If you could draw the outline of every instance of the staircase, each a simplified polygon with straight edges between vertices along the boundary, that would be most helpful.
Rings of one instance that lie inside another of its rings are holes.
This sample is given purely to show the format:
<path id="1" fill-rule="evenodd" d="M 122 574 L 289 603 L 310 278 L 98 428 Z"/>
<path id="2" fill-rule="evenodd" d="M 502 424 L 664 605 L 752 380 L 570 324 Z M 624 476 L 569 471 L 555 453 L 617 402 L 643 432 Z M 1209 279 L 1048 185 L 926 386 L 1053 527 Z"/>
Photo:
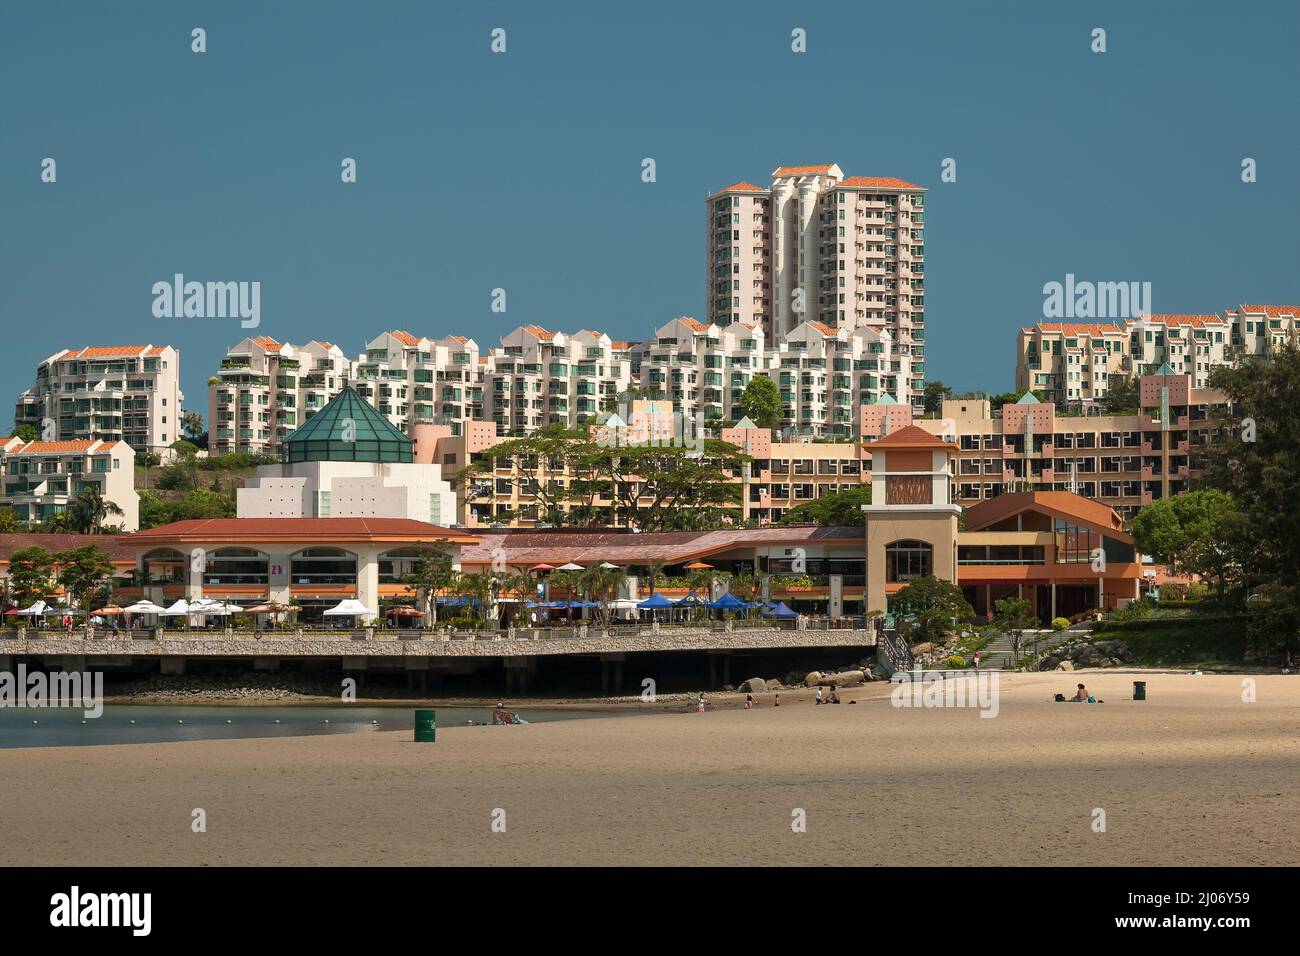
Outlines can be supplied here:
<path id="1" fill-rule="evenodd" d="M 980 669 L 1006 669 L 1014 667 L 1016 662 L 1013 656 L 1010 638 L 1000 634 L 981 649 Z M 1021 657 L 1032 648 L 1035 653 L 1045 653 L 1069 639 L 1078 635 L 1070 630 L 1060 631 L 1042 630 L 1038 631 L 1026 631 L 1021 638 Z"/>

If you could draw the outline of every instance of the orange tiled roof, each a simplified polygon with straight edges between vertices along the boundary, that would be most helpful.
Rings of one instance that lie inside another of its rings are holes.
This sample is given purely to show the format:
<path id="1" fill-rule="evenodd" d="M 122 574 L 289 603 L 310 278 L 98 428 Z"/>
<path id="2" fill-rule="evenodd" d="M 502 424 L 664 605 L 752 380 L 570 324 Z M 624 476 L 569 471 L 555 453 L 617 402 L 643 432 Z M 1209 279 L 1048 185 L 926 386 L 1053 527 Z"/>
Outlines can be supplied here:
<path id="1" fill-rule="evenodd" d="M 469 341 L 467 337 L 459 335 L 454 334 L 449 336 L 450 339 L 457 342 L 462 345 L 466 344 Z"/>
<path id="2" fill-rule="evenodd" d="M 333 344 L 322 340 L 312 340 L 317 344 L 321 346 L 327 350 L 333 349 Z"/>
<path id="3" fill-rule="evenodd" d="M 635 343 L 629 341 L 615 340 L 611 342 L 612 349 L 618 351 L 625 351 L 631 349 Z"/>
<path id="4" fill-rule="evenodd" d="M 326 517 L 322 518 L 230 518 L 185 520 L 155 527 L 117 538 L 121 544 L 153 546 L 156 541 L 340 541 L 396 538 L 431 542 L 442 539 L 455 543 L 476 543 L 479 537 L 475 535 L 407 518 Z"/>
<path id="5" fill-rule="evenodd" d="M 741 181 L 718 191 L 720 193 L 736 191 L 755 192 L 770 192 L 768 190 L 753 184 Z"/>
<path id="6" fill-rule="evenodd" d="M 1123 521 L 1113 509 L 1101 503 L 1069 492 L 1057 491 L 1036 491 L 1004 494 L 968 507 L 965 512 L 967 530 L 978 531 L 1005 518 L 1037 506 L 1064 516 L 1090 523 L 1127 542 L 1133 539 L 1122 532 Z"/>
<path id="7" fill-rule="evenodd" d="M 825 165 L 802 166 L 787 166 L 779 167 L 773 174 L 774 177 L 779 176 L 790 176 L 812 174 L 826 172 L 831 168 L 832 164 L 823 164 Z"/>
<path id="8" fill-rule="evenodd" d="M 837 329 L 834 328 L 819 321 L 810 320 L 808 324 L 824 334 L 833 336 L 837 334 Z"/>
<path id="9" fill-rule="evenodd" d="M 920 190 L 926 188 L 903 180 L 891 177 L 848 177 L 837 184 L 836 188 L 883 189 Z"/>
<path id="10" fill-rule="evenodd" d="M 678 320 L 692 330 L 698 332 L 707 331 L 708 326 L 689 316 L 681 316 Z"/>
<path id="11" fill-rule="evenodd" d="M 167 346 L 155 346 L 150 349 L 147 354 L 150 355 L 157 355 L 161 354 L 166 350 Z"/>
<path id="12" fill-rule="evenodd" d="M 389 333 L 402 344 L 406 346 L 418 346 L 420 342 L 419 338 L 403 330 L 396 330 Z"/>
<path id="13" fill-rule="evenodd" d="M 523 327 L 525 331 L 544 341 L 552 341 L 557 334 L 537 325 L 528 325 Z"/>
<path id="14" fill-rule="evenodd" d="M 461 553 L 461 565 L 472 567 L 489 565 L 503 551 L 508 565 L 525 567 L 540 562 L 558 565 L 572 561 L 584 565 L 607 561 L 624 566 L 659 561 L 671 566 L 737 548 L 814 543 L 852 545 L 865 539 L 864 524 L 851 527 L 809 528 L 805 527 L 722 530 L 702 532 L 660 532 L 636 534 L 612 531 L 584 533 L 548 531 L 514 530 L 497 533 L 484 531 L 478 544 L 465 547 Z"/>
<path id="15" fill-rule="evenodd" d="M 56 441 L 51 442 L 37 441 L 28 442 L 14 452 L 16 454 L 55 454 L 85 451 L 95 445 L 98 440 L 86 439 L 78 440 Z M 111 447 L 110 443 L 104 442 L 101 447 Z"/>
<path id="16" fill-rule="evenodd" d="M 254 337 L 252 341 L 257 344 L 268 350 L 275 350 L 281 347 L 282 343 L 269 336 L 263 336 Z"/>
<path id="17" fill-rule="evenodd" d="M 866 449 L 941 449 L 955 454 L 955 443 L 945 442 L 916 425 L 909 425 L 865 445 Z"/>
<path id="18" fill-rule="evenodd" d="M 1088 335 L 1125 334 L 1125 330 L 1116 323 L 1076 323 L 1038 322 L 1035 327 L 1040 331 L 1047 332 L 1062 332 L 1066 334 Z"/>
<path id="19" fill-rule="evenodd" d="M 1292 317 L 1300 317 L 1300 306 L 1247 305 L 1243 304 L 1239 307 L 1243 311 L 1256 314 L 1261 313 L 1270 318 L 1277 318 L 1285 316 Z"/>
<path id="20" fill-rule="evenodd" d="M 68 349 L 65 355 L 59 356 L 60 360 L 123 357 L 137 357 L 148 350 L 149 346 L 139 345 L 130 346 L 90 347 L 79 349 Z"/>
<path id="21" fill-rule="evenodd" d="M 1196 327 L 1202 327 L 1207 324 L 1225 324 L 1226 320 L 1215 314 L 1153 314 L 1148 317 L 1148 321 L 1156 322 L 1168 325 L 1184 325 Z"/>

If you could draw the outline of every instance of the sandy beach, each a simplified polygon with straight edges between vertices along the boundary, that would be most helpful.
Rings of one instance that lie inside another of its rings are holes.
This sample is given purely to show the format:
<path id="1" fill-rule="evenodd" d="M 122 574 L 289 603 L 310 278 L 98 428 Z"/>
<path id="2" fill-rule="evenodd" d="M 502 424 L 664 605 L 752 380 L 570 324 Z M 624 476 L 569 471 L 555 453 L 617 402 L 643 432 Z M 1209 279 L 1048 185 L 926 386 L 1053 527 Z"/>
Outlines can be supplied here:
<path id="1" fill-rule="evenodd" d="M 435 744 L 414 744 L 409 733 L 0 750 L 5 807 L 0 816 L 0 865 L 564 864 L 1143 865 L 1294 865 L 1298 863 L 1300 677 L 1255 676 L 1258 702 L 1243 703 L 1241 676 L 1088 672 L 1003 675 L 998 717 L 985 720 L 973 709 L 902 709 L 890 705 L 888 684 L 843 691 L 844 705 L 814 707 L 804 694 L 783 693 L 779 710 L 763 695 L 756 709 L 587 719 L 511 727 L 441 727 Z M 1080 679 L 1107 702 L 1102 706 L 1052 703 L 1053 691 L 1069 691 Z M 1148 701 L 1130 700 L 1133 677 L 1148 681 Z M 206 811 L 207 833 L 191 832 L 193 809 Z M 796 809 L 806 812 L 806 833 L 790 828 Z M 1097 809 L 1105 812 L 1105 832 L 1093 832 Z"/>

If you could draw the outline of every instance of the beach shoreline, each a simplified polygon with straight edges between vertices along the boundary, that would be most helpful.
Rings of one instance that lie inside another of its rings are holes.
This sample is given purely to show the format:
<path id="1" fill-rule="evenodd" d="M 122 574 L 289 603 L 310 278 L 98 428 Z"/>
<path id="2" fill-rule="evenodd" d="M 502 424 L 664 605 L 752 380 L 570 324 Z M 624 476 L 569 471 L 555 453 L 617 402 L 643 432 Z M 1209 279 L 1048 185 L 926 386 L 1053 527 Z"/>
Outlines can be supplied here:
<path id="1" fill-rule="evenodd" d="M 439 726 L 436 743 L 415 743 L 410 732 L 0 750 L 0 773 L 9 785 L 0 825 L 0 865 L 561 865 L 985 864 L 990 865 L 1296 865 L 1300 860 L 1292 825 L 1300 810 L 1300 752 L 1293 733 L 1300 715 L 1300 680 L 1282 676 L 1156 674 L 1106 671 L 1000 675 L 998 717 L 984 720 L 974 708 L 899 708 L 884 681 L 839 691 L 845 706 L 814 706 L 803 691 L 757 696 L 757 707 L 716 706 L 704 714 L 648 713 L 638 720 L 598 716 L 509 727 Z M 1084 681 L 1106 704 L 1058 704 L 1050 697 Z M 1148 682 L 1146 701 L 1131 700 L 1133 674 Z M 44 834 L 38 861 L 23 848 L 32 832 Z M 190 829 L 197 809 L 205 811 L 206 832 Z M 505 833 L 491 829 L 498 810 L 509 822 Z M 801 811 L 807 830 L 791 829 Z"/>

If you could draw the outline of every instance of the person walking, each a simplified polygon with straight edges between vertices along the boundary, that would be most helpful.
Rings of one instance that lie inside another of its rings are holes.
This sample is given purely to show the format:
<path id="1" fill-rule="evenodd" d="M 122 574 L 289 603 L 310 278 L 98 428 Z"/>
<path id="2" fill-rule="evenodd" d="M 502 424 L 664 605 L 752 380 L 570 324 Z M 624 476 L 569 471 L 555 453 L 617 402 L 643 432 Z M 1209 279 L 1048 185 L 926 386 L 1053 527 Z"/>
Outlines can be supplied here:
<path id="1" fill-rule="evenodd" d="M 753 693 L 747 693 L 745 703 L 745 709 L 752 709 L 754 701 L 753 700 Z"/>
<path id="2" fill-rule="evenodd" d="M 697 706 L 697 712 L 702 714 L 705 710 L 705 698 L 702 692 L 698 695 Z"/>
<path id="3" fill-rule="evenodd" d="M 975 670 L 978 671 L 981 656 L 981 652 L 978 650 L 976 650 L 973 657 Z"/>

